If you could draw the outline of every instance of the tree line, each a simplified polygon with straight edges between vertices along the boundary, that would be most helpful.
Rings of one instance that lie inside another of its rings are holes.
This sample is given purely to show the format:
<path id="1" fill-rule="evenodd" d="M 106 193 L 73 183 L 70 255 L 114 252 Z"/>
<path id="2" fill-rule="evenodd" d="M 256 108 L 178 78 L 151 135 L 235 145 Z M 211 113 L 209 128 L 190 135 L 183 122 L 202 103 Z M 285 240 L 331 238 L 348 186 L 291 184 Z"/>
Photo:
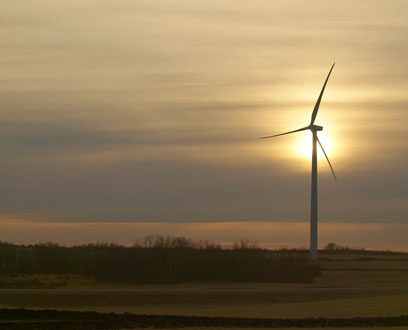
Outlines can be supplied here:
<path id="1" fill-rule="evenodd" d="M 218 243 L 206 241 L 198 241 L 182 237 L 158 236 L 147 236 L 130 247 L 111 243 L 88 244 L 68 247 L 59 245 L 55 243 L 42 243 L 34 245 L 17 245 L 6 243 L 0 243 L 0 271 L 2 275 L 33 274 L 76 274 L 90 276 L 99 281 L 109 281 L 133 283 L 174 283 L 198 281 L 269 282 L 311 282 L 319 270 L 316 265 L 310 263 L 307 255 L 293 251 L 288 251 L 277 254 L 265 249 L 261 249 L 256 243 L 243 240 L 234 243 L 231 249 L 224 248 Z"/>

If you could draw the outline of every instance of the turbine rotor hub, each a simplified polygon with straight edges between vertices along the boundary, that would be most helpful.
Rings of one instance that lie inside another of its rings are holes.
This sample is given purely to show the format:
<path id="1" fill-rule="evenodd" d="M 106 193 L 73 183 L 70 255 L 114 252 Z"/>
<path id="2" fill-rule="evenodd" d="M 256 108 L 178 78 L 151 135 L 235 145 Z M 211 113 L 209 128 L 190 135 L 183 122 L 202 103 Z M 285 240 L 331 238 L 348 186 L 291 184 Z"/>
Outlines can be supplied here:
<path id="1" fill-rule="evenodd" d="M 313 125 L 311 126 L 312 130 L 317 131 L 322 131 L 323 129 L 323 127 L 321 127 L 323 126 Z"/>

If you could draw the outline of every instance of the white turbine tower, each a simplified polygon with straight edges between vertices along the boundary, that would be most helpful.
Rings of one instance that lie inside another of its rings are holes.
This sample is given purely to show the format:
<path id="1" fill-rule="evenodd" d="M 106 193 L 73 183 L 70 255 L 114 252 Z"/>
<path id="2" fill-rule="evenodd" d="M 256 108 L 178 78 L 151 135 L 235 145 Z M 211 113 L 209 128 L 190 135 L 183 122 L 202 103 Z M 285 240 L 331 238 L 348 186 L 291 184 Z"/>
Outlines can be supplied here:
<path id="1" fill-rule="evenodd" d="M 337 179 L 335 173 L 328 157 L 316 133 L 323 130 L 323 127 L 314 124 L 321 101 L 325 88 L 333 68 L 335 64 L 333 64 L 326 79 L 322 89 L 312 113 L 310 125 L 293 131 L 270 136 L 262 137 L 262 139 L 270 138 L 293 133 L 308 130 L 312 132 L 313 145 L 312 156 L 312 166 L 311 189 L 311 204 L 310 227 L 310 249 L 311 259 L 315 261 L 317 260 L 317 237 L 318 233 L 317 228 L 318 213 L 317 202 L 317 145 L 318 142 L 327 160 L 335 180 L 337 183 Z"/>

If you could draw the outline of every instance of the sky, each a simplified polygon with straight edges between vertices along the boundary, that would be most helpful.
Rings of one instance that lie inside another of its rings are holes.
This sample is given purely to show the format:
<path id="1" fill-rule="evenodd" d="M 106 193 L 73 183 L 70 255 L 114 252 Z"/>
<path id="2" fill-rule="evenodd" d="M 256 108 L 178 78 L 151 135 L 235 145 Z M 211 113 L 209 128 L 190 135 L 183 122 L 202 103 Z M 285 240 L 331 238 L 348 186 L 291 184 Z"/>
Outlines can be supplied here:
<path id="1" fill-rule="evenodd" d="M 226 241 L 245 236 L 267 245 L 307 246 L 310 199 L 311 135 L 308 131 L 263 141 L 258 138 L 306 126 L 330 66 L 336 61 L 315 123 L 325 128 L 319 135 L 337 174 L 338 184 L 333 181 L 325 158 L 319 157 L 319 201 L 320 245 L 332 241 L 358 246 L 408 249 L 408 180 L 406 172 L 408 161 L 408 63 L 406 59 L 408 40 L 407 1 L 366 0 L 331 2 L 323 1 L 213 0 L 128 0 L 60 0 L 19 1 L 3 0 L 0 16 L 0 154 L 0 226 L 0 239 L 27 242 L 57 238 L 67 243 L 110 239 L 103 228 L 108 228 L 113 240 L 125 243 L 137 236 L 155 233 L 168 233 Z"/>

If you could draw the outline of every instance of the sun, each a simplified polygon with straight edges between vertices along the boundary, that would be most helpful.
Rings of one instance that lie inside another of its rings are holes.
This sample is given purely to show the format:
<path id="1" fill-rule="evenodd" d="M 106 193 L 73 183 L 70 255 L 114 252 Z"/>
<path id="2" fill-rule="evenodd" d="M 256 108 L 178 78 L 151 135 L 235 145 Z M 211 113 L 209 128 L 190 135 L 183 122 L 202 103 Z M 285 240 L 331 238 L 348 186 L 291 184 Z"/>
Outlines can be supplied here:
<path id="1" fill-rule="evenodd" d="M 311 158 L 312 154 L 312 135 L 310 134 L 304 134 L 304 136 L 301 136 L 297 144 L 296 143 L 296 148 L 299 155 L 303 158 Z M 328 139 L 323 135 L 319 135 L 319 139 L 321 142 L 325 150 L 328 155 L 330 154 L 331 147 L 331 143 L 329 139 Z M 319 145 L 317 145 L 317 157 L 323 159 L 324 155 Z"/>

